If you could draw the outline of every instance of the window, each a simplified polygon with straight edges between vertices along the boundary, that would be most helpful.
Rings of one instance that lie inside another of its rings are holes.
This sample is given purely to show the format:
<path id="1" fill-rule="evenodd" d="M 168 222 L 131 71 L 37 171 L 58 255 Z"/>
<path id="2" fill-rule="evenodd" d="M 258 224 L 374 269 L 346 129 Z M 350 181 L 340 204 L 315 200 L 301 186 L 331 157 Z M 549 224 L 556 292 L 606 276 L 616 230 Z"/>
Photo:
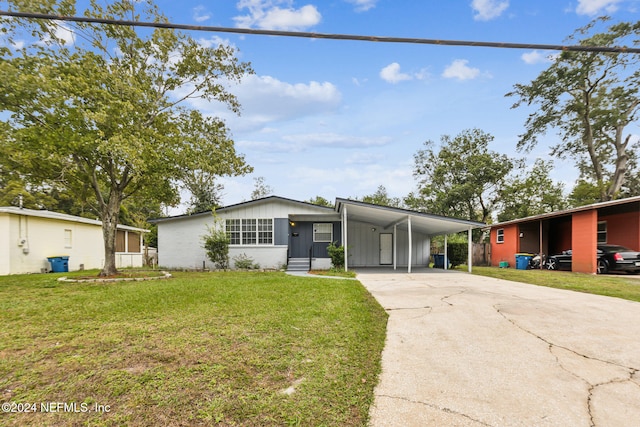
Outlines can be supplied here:
<path id="1" fill-rule="evenodd" d="M 497 229 L 496 234 L 496 243 L 504 243 L 504 229 Z"/>
<path id="2" fill-rule="evenodd" d="M 607 222 L 605 221 L 599 221 L 597 225 L 597 243 L 607 243 Z"/>
<path id="3" fill-rule="evenodd" d="M 332 242 L 333 238 L 332 234 L 333 228 L 333 224 L 329 223 L 317 223 L 313 225 L 313 242 Z"/>
<path id="4" fill-rule="evenodd" d="M 230 245 L 273 245 L 273 219 L 226 219 L 226 231 L 230 239 Z"/>
<path id="5" fill-rule="evenodd" d="M 242 244 L 249 245 L 253 245 L 257 244 L 256 232 L 257 230 L 257 219 L 242 219 Z"/>
<path id="6" fill-rule="evenodd" d="M 258 244 L 273 244 L 273 223 L 271 219 L 258 219 Z"/>
<path id="7" fill-rule="evenodd" d="M 241 236 L 240 232 L 241 228 L 239 219 L 226 219 L 226 232 L 229 236 L 231 245 L 239 245 L 241 241 Z"/>
<path id="8" fill-rule="evenodd" d="M 64 232 L 64 247 L 67 248 L 71 248 L 72 246 L 72 230 L 69 229 L 65 229 Z"/>

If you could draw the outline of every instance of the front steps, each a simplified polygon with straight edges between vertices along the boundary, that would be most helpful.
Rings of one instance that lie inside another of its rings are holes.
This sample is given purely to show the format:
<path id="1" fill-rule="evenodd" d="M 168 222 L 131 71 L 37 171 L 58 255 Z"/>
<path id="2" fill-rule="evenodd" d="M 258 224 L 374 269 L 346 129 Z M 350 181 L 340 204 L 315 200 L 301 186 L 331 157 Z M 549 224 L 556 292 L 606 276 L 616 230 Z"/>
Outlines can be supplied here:
<path id="1" fill-rule="evenodd" d="M 287 272 L 309 272 L 309 258 L 290 258 L 287 267 Z"/>

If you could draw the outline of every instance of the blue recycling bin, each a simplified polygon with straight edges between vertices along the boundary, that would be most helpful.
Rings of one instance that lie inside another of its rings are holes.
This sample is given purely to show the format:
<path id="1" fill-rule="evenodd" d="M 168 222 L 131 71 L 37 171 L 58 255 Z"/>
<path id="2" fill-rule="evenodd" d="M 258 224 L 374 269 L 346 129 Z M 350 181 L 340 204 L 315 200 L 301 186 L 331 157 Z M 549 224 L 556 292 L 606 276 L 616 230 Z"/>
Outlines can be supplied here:
<path id="1" fill-rule="evenodd" d="M 516 261 L 516 269 L 521 270 L 525 270 L 528 268 L 530 260 L 532 259 L 533 255 L 524 253 L 520 253 L 515 255 Z"/>
<path id="2" fill-rule="evenodd" d="M 433 254 L 434 262 L 434 268 L 444 268 L 445 262 L 445 258 L 444 254 Z M 449 265 L 450 267 L 450 263 L 449 261 Z"/>
<path id="3" fill-rule="evenodd" d="M 48 257 L 48 261 L 50 262 L 51 266 L 51 271 L 54 272 L 67 272 L 69 271 L 68 266 L 68 262 L 69 256 L 58 256 L 54 257 Z"/>

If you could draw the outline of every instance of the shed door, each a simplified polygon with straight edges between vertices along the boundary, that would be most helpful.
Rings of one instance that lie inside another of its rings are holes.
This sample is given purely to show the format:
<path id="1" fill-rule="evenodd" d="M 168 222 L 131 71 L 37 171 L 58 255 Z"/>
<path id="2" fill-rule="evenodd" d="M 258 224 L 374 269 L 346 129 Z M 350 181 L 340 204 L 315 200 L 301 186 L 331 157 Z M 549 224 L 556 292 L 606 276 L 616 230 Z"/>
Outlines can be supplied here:
<path id="1" fill-rule="evenodd" d="M 380 265 L 388 265 L 392 264 L 393 260 L 393 234 L 387 233 L 380 233 Z"/>

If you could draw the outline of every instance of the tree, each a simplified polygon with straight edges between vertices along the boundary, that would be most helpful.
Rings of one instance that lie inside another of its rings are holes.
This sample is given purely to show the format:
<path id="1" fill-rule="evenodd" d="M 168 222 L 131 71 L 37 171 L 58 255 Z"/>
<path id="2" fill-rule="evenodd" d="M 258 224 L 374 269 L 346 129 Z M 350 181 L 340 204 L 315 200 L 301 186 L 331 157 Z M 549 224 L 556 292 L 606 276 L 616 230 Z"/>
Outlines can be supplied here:
<path id="1" fill-rule="evenodd" d="M 499 190 L 513 166 L 513 161 L 507 156 L 488 150 L 488 144 L 494 139 L 491 135 L 478 129 L 471 129 L 462 132 L 454 138 L 446 135 L 442 136 L 439 150 L 435 150 L 435 144 L 431 141 L 426 141 L 423 148 L 414 155 L 414 176 L 418 181 L 418 190 L 407 197 L 404 202 L 411 208 L 431 213 L 455 217 L 476 221 L 486 222 L 493 212 L 499 197 Z"/>
<path id="2" fill-rule="evenodd" d="M 214 264 L 217 269 L 227 269 L 229 266 L 229 247 L 230 239 L 224 228 L 225 226 L 224 222 L 216 217 L 214 212 L 214 220 L 212 226 L 207 226 L 208 232 L 202 237 L 203 245 L 208 257 Z"/>
<path id="3" fill-rule="evenodd" d="M 366 195 L 361 198 L 361 201 L 372 204 L 394 207 L 402 207 L 402 199 L 395 197 L 390 197 L 384 185 L 379 185 L 377 189 L 374 193 L 370 195 Z"/>
<path id="4" fill-rule="evenodd" d="M 209 211 L 221 206 L 223 185 L 216 182 L 215 175 L 200 171 L 190 171 L 185 177 L 183 181 L 184 186 L 191 194 L 187 214 Z"/>
<path id="5" fill-rule="evenodd" d="M 254 200 L 266 197 L 274 193 L 274 189 L 270 186 L 266 184 L 264 177 L 261 176 L 254 178 L 254 189 L 251 194 L 251 199 Z"/>
<path id="6" fill-rule="evenodd" d="M 551 161 L 545 161 L 541 159 L 537 159 L 533 166 L 523 174 L 509 179 L 505 182 L 500 190 L 500 211 L 497 217 L 498 221 L 506 221 L 554 211 L 567 208 L 567 204 L 563 194 L 563 185 L 552 180 L 550 175 L 553 165 Z"/>
<path id="7" fill-rule="evenodd" d="M 219 118 L 209 117 L 187 106 L 192 99 L 220 102 L 235 112 L 239 111 L 239 102 L 226 88 L 226 83 L 239 81 L 252 68 L 234 58 L 235 50 L 229 46 L 208 47 L 200 44 L 190 37 L 170 29 L 138 30 L 132 27 L 101 24 L 79 23 L 72 27 L 55 21 L 12 19 L 3 21 L 10 47 L 0 50 L 0 107 L 4 137 L 0 143 L 3 166 L 21 173 L 31 182 L 47 183 L 79 196 L 87 185 L 94 199 L 103 227 L 105 262 L 101 275 L 116 274 L 115 247 L 116 229 L 123 202 L 131 198 L 155 201 L 174 206 L 179 200 L 179 182 L 193 169 L 216 175 L 241 175 L 252 170 L 237 153 L 225 125 Z M 84 15 L 115 20 L 168 22 L 151 0 L 136 1 L 119 0 L 102 7 L 100 2 L 93 0 Z M 31 2 L 9 1 L 13 8 L 20 10 L 33 6 L 36 11 L 62 15 L 74 15 L 75 1 L 56 2 L 52 1 Z M 36 40 L 15 41 L 32 33 Z M 60 37 L 63 32 L 75 35 L 75 39 Z"/>
<path id="8" fill-rule="evenodd" d="M 329 207 L 333 208 L 334 204 L 328 200 L 321 196 L 316 196 L 315 198 L 311 198 L 306 202 L 321 206 Z"/>
<path id="9" fill-rule="evenodd" d="M 597 187 L 601 202 L 619 197 L 629 171 L 629 152 L 638 151 L 640 146 L 625 129 L 638 120 L 639 103 L 640 71 L 637 66 L 640 56 L 636 54 L 587 51 L 563 51 L 548 68 L 529 84 L 516 84 L 513 91 L 506 95 L 518 97 L 512 109 L 523 105 L 536 105 L 536 111 L 529 115 L 525 125 L 526 131 L 521 137 L 517 147 L 522 150 L 530 150 L 537 145 L 539 135 L 544 134 L 550 129 L 557 130 L 563 141 L 552 147 L 551 154 L 560 158 L 573 158 L 581 172 L 581 179 Z M 640 24 L 620 23 L 609 27 L 608 31 L 587 36 L 600 23 L 605 22 L 608 18 L 601 18 L 578 30 L 569 40 L 572 44 L 577 37 L 586 37 L 578 41 L 581 46 L 608 46 L 633 45 L 638 42 L 632 38 L 640 33 Z"/>

